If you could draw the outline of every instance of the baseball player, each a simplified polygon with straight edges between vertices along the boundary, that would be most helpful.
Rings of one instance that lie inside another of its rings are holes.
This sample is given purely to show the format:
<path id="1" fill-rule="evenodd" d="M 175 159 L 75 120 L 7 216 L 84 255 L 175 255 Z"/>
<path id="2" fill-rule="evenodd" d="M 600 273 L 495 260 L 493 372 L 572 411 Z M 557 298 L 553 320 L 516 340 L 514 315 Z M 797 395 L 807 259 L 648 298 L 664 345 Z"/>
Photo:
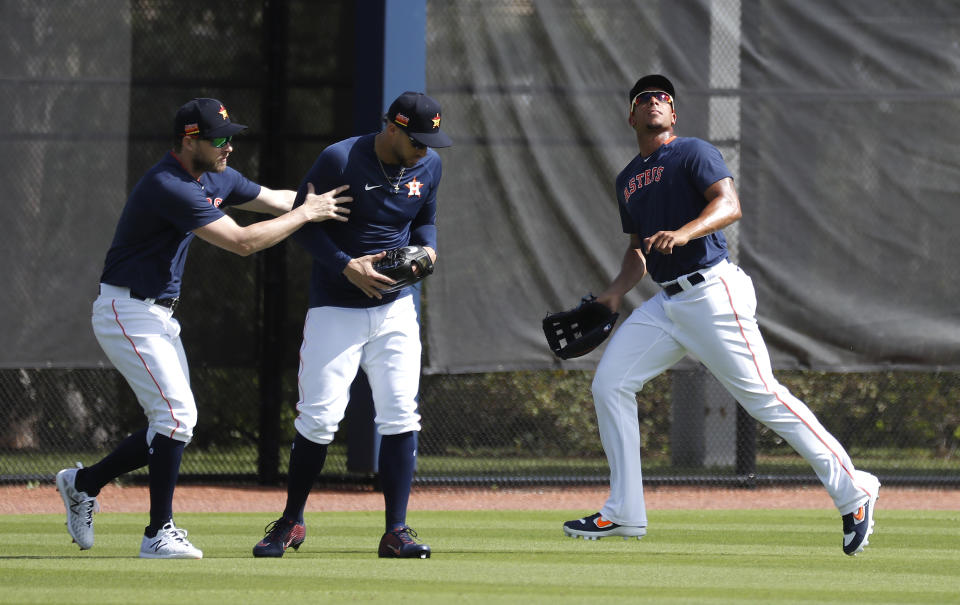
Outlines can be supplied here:
<path id="1" fill-rule="evenodd" d="M 448 147 L 453 143 L 441 129 L 441 105 L 422 93 L 405 92 L 390 105 L 383 131 L 347 139 L 325 148 L 303 181 L 322 187 L 331 182 L 348 183 L 355 196 L 349 223 L 310 225 L 294 237 L 314 256 L 308 309 L 300 353 L 298 414 L 290 457 L 286 505 L 281 517 L 267 526 L 265 537 L 252 548 L 255 557 L 281 557 L 289 546 L 297 549 L 305 539 L 304 509 L 314 478 L 322 470 L 327 450 L 344 415 L 351 383 L 361 366 L 369 377 L 376 413 L 375 421 L 380 437 L 379 472 L 385 503 L 385 531 L 378 548 L 379 557 L 429 558 L 430 546 L 417 542 L 415 533 L 406 523 L 407 506 L 415 465 L 417 434 L 421 427 L 416 401 L 419 385 L 421 346 L 417 317 L 410 287 L 388 294 L 392 280 L 375 270 L 373 263 L 384 257 L 384 251 L 411 244 L 425 247 L 432 261 L 436 261 L 436 198 L 441 176 L 441 157 L 430 147 Z M 306 191 L 301 186 L 298 203 Z"/>
<path id="2" fill-rule="evenodd" d="M 252 182 L 227 165 L 232 137 L 247 127 L 232 122 L 224 105 L 218 100 L 198 97 L 181 106 L 175 115 L 173 148 L 134 187 L 121 214 L 100 281 L 100 293 L 93 305 L 93 332 L 106 355 L 131 386 L 147 418 L 147 426 L 124 439 L 114 451 L 92 467 L 60 470 L 55 480 L 66 507 L 68 531 L 81 549 L 90 549 L 94 544 L 93 513 L 98 510 L 96 498 L 102 487 L 120 475 L 145 466 L 149 466 L 150 520 L 141 542 L 140 558 L 202 558 L 202 553 L 173 522 L 172 501 L 184 447 L 191 439 L 197 416 L 179 325 L 175 315 L 188 248 L 195 236 L 243 257 L 273 245 L 309 222 L 346 221 L 349 210 L 339 205 L 353 198 L 336 196 L 348 187 L 338 187 L 318 196 L 308 184 L 300 206 L 291 211 L 295 191 L 272 190 Z M 220 209 L 224 205 L 278 216 L 242 228 Z"/>
<path id="3" fill-rule="evenodd" d="M 663 288 L 631 314 L 609 340 L 591 385 L 601 439 L 610 467 L 610 496 L 598 513 L 563 524 L 566 535 L 594 539 L 607 536 L 642 537 L 647 533 L 647 520 L 642 483 L 639 428 L 636 395 L 646 382 L 669 368 L 688 353 L 702 362 L 749 413 L 775 431 L 809 462 L 842 516 L 844 554 L 855 555 L 867 545 L 880 483 L 874 475 L 856 470 L 843 446 L 820 424 L 811 411 L 776 380 L 755 316 L 756 300 L 751 278 L 730 261 L 722 229 L 741 218 L 740 202 L 730 174 L 717 148 L 700 139 L 676 137 L 673 130 L 677 120 L 674 85 L 663 75 L 641 77 L 629 92 L 629 123 L 635 132 L 640 152 L 615 179 L 623 230 L 631 237 L 618 275 L 597 300 L 616 312 L 624 296 L 646 273 Z"/>

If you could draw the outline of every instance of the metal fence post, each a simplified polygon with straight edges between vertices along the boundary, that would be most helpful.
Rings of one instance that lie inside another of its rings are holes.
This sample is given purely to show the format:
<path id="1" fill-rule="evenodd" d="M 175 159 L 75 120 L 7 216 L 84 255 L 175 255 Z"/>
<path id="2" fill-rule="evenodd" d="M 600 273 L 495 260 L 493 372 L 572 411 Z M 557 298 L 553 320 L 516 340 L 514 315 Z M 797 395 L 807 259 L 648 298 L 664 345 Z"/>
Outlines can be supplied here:
<path id="1" fill-rule="evenodd" d="M 736 415 L 736 460 L 735 471 L 737 475 L 746 478 L 748 483 L 752 483 L 756 474 L 757 442 L 757 421 L 745 411 L 738 403 Z"/>
<path id="2" fill-rule="evenodd" d="M 717 380 L 699 364 L 691 370 L 672 370 L 671 449 L 671 461 L 674 466 L 685 467 L 699 467 L 734 466 L 736 461 L 737 443 L 737 404 Z"/>
<path id="3" fill-rule="evenodd" d="M 258 479 L 261 484 L 273 484 L 279 480 L 279 466 L 280 408 L 283 397 L 282 383 L 284 352 L 286 345 L 284 334 L 284 317 L 286 305 L 286 249 L 284 241 L 262 252 L 259 267 L 262 293 L 260 381 L 260 436 L 258 444 Z M 288 0 L 268 0 L 263 3 L 265 60 L 267 75 L 264 97 L 262 121 L 264 138 L 261 147 L 261 182 L 270 187 L 281 187 L 286 159 L 282 128 L 285 122 L 286 100 L 286 50 L 288 11 Z"/>

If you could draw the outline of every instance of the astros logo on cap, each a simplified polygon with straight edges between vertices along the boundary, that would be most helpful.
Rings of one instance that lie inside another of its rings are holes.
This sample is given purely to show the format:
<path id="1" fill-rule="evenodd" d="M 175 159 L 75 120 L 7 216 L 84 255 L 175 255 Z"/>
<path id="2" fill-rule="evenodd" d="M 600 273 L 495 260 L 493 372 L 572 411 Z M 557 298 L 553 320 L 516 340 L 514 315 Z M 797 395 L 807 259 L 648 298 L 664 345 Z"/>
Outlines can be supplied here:
<path id="1" fill-rule="evenodd" d="M 439 128 L 440 126 L 441 118 L 439 112 L 437 112 L 435 116 L 432 119 L 432 124 L 433 128 Z"/>
<path id="2" fill-rule="evenodd" d="M 228 113 L 224 106 L 221 104 L 218 112 L 225 121 L 228 117 Z"/>

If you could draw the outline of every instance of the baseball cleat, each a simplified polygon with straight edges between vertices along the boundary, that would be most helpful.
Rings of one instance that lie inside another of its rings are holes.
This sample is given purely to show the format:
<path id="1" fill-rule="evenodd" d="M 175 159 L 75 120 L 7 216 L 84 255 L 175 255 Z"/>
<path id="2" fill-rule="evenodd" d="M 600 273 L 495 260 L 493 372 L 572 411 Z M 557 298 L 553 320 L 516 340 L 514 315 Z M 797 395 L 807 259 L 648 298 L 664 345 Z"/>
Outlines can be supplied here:
<path id="1" fill-rule="evenodd" d="M 565 522 L 563 526 L 564 533 L 568 536 L 574 538 L 580 537 L 586 540 L 596 540 L 600 538 L 611 536 L 621 536 L 625 540 L 633 537 L 640 539 L 646 535 L 646 528 L 637 526 L 623 526 L 606 519 L 605 520 L 599 512 L 585 518 Z"/>
<path id="2" fill-rule="evenodd" d="M 401 526 L 385 533 L 381 539 L 378 550 L 378 556 L 382 558 L 430 558 L 431 550 L 429 546 L 416 541 L 417 533 L 411 528 L 407 526 Z"/>
<path id="3" fill-rule="evenodd" d="M 78 469 L 73 468 L 60 470 L 56 476 L 56 484 L 66 509 L 66 523 L 68 531 L 74 542 L 83 550 L 90 549 L 94 543 L 93 512 L 99 512 L 99 505 L 96 498 L 88 496 L 86 492 L 78 491 L 75 486 L 75 480 Z M 83 466 L 78 463 L 78 468 Z"/>
<path id="4" fill-rule="evenodd" d="M 171 519 L 152 538 L 145 535 L 142 540 L 139 557 L 143 558 L 160 559 L 201 559 L 203 555 L 201 550 L 194 547 L 187 539 L 187 531 L 176 527 Z"/>
<path id="5" fill-rule="evenodd" d="M 874 521 L 873 517 L 876 503 L 878 497 L 879 481 L 871 475 L 867 478 L 872 479 L 872 494 L 865 503 L 859 506 L 857 510 L 842 516 L 843 530 L 843 550 L 846 555 L 854 556 L 862 551 L 869 544 L 868 539 L 874 529 Z"/>
<path id="6" fill-rule="evenodd" d="M 265 529 L 265 537 L 253 547 L 253 557 L 282 557 L 285 551 L 290 546 L 296 551 L 304 541 L 306 533 L 304 524 L 281 517 L 267 525 Z"/>

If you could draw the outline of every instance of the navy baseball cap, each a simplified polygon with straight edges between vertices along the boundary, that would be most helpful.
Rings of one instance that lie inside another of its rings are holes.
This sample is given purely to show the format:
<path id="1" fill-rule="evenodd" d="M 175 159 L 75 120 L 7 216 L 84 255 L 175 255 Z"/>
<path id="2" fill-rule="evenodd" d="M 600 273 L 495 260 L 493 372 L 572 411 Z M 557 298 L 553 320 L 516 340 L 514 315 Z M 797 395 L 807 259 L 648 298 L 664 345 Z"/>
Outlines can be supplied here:
<path id="1" fill-rule="evenodd" d="M 247 128 L 247 126 L 231 122 L 229 115 L 224 105 L 218 100 L 210 98 L 195 98 L 180 107 L 176 114 L 174 122 L 175 136 L 192 136 L 205 139 L 232 136 Z"/>
<path id="2" fill-rule="evenodd" d="M 452 140 L 440 130 L 441 116 L 440 104 L 430 97 L 422 93 L 407 91 L 400 95 L 390 106 L 386 116 L 386 120 L 404 130 L 410 137 L 427 146 L 439 148 L 452 146 Z"/>
<path id="3" fill-rule="evenodd" d="M 675 88 L 669 79 L 662 75 L 658 74 L 651 74 L 643 77 L 638 80 L 631 89 L 628 98 L 628 102 L 632 102 L 635 96 L 640 92 L 649 89 L 660 90 L 669 93 L 672 98 L 676 101 Z"/>

